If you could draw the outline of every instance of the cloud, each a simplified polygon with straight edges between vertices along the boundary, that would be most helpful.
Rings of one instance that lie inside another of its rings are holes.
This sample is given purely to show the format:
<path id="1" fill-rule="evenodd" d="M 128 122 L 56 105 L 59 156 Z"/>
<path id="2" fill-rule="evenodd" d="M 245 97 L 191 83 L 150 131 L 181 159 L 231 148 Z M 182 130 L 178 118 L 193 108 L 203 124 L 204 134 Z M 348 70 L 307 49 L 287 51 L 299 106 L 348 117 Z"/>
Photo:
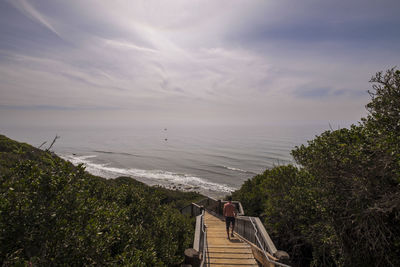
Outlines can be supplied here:
<path id="1" fill-rule="evenodd" d="M 40 0 L 33 2 L 18 0 L 0 4 L 4 13 L 0 29 L 2 36 L 0 43 L 0 104 L 3 108 L 32 107 L 64 107 L 80 109 L 101 107 L 105 110 L 114 108 L 128 113 L 156 119 L 167 116 L 173 118 L 187 118 L 246 120 L 250 118 L 258 121 L 300 118 L 321 119 L 328 117 L 339 119 L 359 118 L 368 99 L 368 80 L 374 72 L 397 65 L 400 58 L 399 18 L 394 10 L 399 7 L 398 1 L 385 0 L 381 2 L 353 0 L 344 3 L 310 0 L 298 2 L 288 1 L 167 1 L 54 1 Z M 12 15 L 9 6 L 14 7 Z"/>
<path id="2" fill-rule="evenodd" d="M 132 49 L 137 50 L 141 52 L 146 52 L 157 53 L 157 50 L 146 47 L 139 46 L 135 44 L 123 41 L 111 40 L 104 40 L 105 45 L 114 47 L 118 49 Z"/>
<path id="3" fill-rule="evenodd" d="M 33 20 L 39 23 L 44 26 L 52 32 L 58 36 L 61 37 L 59 33 L 56 30 L 50 23 L 47 18 L 43 15 L 37 10 L 29 3 L 25 0 L 14 0 L 10 1 L 7 1 L 27 16 Z"/>

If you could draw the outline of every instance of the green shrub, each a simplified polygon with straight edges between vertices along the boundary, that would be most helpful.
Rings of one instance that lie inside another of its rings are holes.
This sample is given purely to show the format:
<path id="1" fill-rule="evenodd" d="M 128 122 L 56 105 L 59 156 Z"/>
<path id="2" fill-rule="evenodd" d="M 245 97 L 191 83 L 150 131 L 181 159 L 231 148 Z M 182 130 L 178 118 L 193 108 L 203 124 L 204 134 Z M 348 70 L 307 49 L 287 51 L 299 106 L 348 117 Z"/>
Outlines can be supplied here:
<path id="1" fill-rule="evenodd" d="M 42 151 L 25 144 L 20 144 L 0 135 L 0 263 L 5 266 L 30 263 L 41 266 L 62 265 L 75 266 L 80 265 L 169 266 L 179 264 L 183 259 L 183 251 L 190 246 L 193 238 L 193 229 L 191 220 L 179 213 L 178 207 L 200 197 L 198 194 L 163 190 L 149 187 L 130 178 L 121 178 L 114 180 L 108 180 L 86 173 L 83 166 L 76 167 L 51 153 Z"/>

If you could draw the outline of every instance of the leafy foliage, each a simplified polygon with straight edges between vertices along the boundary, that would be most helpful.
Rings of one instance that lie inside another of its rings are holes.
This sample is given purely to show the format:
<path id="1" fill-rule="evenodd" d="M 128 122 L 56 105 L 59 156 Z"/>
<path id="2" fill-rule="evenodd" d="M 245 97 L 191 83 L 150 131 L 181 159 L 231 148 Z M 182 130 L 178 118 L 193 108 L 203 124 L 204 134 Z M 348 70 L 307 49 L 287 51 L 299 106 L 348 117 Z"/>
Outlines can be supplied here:
<path id="1" fill-rule="evenodd" d="M 373 84 L 372 100 L 366 107 L 370 114 L 357 125 L 353 125 L 348 129 L 324 132 L 306 145 L 295 148 L 291 153 L 300 167 L 282 166 L 269 170 L 247 182 L 233 195 L 238 199 L 256 215 L 264 214 L 266 226 L 271 232 L 281 249 L 286 249 L 291 255 L 295 265 L 305 266 L 310 264 L 316 266 L 400 266 L 400 90 L 400 71 L 392 69 L 384 73 L 379 72 L 370 80 Z"/>
<path id="2" fill-rule="evenodd" d="M 149 187 L 130 178 L 120 178 L 113 180 L 106 180 L 86 173 L 83 166 L 76 167 L 53 154 L 11 140 L 0 135 L 0 262 L 4 265 L 26 264 L 43 265 L 104 265 L 155 266 L 174 265 L 181 262 L 184 249 L 191 246 L 193 235 L 192 221 L 180 214 L 178 208 L 199 198 L 198 194 L 173 191 Z"/>

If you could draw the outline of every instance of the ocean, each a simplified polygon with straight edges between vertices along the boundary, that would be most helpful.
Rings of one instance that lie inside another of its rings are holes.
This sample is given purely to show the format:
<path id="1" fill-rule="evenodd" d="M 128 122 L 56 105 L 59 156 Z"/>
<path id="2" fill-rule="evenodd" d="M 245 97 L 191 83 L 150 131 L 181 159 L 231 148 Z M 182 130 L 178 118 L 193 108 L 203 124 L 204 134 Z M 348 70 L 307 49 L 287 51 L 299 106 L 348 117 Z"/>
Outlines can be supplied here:
<path id="1" fill-rule="evenodd" d="M 109 127 L 12 127 L 5 129 L 0 129 L 0 133 L 18 141 L 25 142 L 37 147 L 47 140 L 43 148 L 47 148 L 56 135 L 61 136 L 53 146 L 51 150 L 60 156 L 76 165 L 83 163 L 89 173 L 111 179 L 121 176 L 129 176 L 150 185 L 157 185 L 172 189 L 191 191 L 196 191 L 212 197 L 221 197 L 239 188 L 247 180 L 269 168 L 276 166 L 295 163 L 289 152 L 298 145 L 305 144 L 324 131 L 329 129 L 329 124 L 324 125 L 266 126 L 177 126 L 170 127 L 167 125 L 149 126 Z"/>

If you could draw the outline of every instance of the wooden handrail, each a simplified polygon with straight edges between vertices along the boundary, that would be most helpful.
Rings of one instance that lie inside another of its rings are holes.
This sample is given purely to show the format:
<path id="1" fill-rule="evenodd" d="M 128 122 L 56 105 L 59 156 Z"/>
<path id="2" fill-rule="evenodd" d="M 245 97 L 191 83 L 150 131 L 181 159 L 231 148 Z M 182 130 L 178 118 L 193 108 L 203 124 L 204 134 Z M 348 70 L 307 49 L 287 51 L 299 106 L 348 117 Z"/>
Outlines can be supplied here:
<path id="1" fill-rule="evenodd" d="M 197 215 L 199 216 L 196 216 L 195 236 L 194 238 L 193 247 L 195 250 L 200 251 L 201 232 L 202 228 L 201 222 L 202 220 L 202 215 Z"/>

